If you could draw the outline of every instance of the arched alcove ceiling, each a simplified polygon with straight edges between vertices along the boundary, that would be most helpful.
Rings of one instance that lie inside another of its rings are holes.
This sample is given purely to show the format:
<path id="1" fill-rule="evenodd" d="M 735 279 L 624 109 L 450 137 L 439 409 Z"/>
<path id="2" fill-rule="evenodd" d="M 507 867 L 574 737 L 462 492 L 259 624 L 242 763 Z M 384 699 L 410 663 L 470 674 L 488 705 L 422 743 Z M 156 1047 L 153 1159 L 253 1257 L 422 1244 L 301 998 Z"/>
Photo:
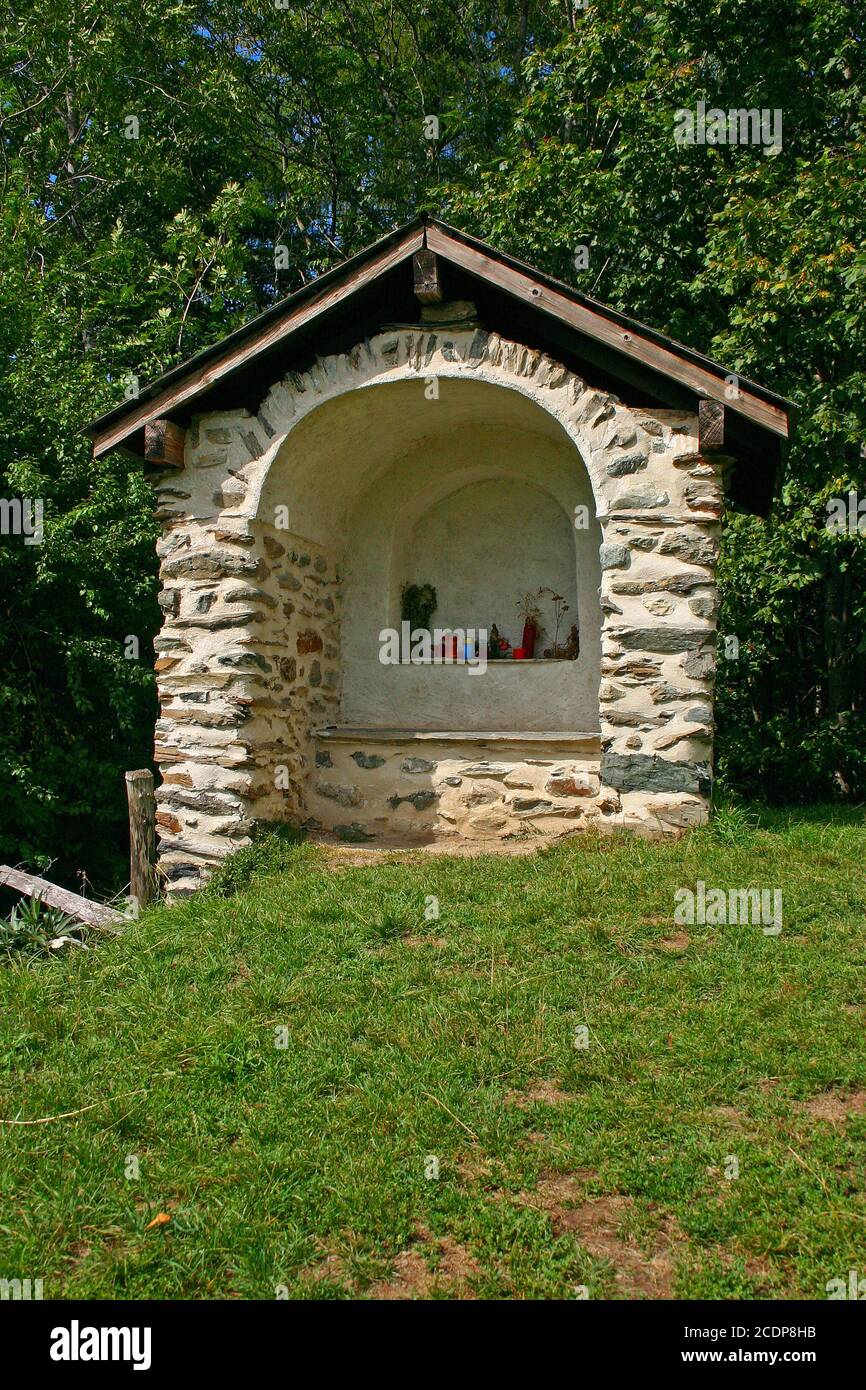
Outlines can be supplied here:
<path id="1" fill-rule="evenodd" d="M 568 510 L 580 502 L 593 503 L 588 474 L 577 448 L 554 417 L 516 390 L 475 380 L 438 378 L 438 399 L 427 399 L 423 377 L 350 390 L 316 408 L 291 430 L 269 468 L 256 511 L 261 520 L 271 520 L 278 505 L 288 506 L 290 531 L 331 549 L 345 547 L 353 512 L 360 498 L 382 477 L 422 450 L 428 456 L 439 447 L 445 464 L 459 454 L 463 478 L 469 479 L 472 461 L 465 453 L 466 440 L 483 437 L 485 457 L 477 459 L 479 474 L 490 476 L 494 455 L 503 474 L 520 479 L 520 452 L 533 441 L 555 456 L 573 477 L 574 496 L 558 498 Z M 461 485 L 446 481 L 450 469 L 443 467 L 442 475 L 424 480 L 431 495 L 415 500 L 415 490 L 405 498 L 406 519 L 424 509 L 438 489 Z"/>

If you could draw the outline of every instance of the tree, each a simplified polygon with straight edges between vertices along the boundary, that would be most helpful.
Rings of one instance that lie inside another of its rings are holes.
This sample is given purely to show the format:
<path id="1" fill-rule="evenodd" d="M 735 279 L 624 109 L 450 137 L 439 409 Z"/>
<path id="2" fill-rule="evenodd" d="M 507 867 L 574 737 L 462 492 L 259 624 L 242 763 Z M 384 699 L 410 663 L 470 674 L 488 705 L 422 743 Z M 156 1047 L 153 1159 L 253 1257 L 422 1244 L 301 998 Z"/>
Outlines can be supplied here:
<path id="1" fill-rule="evenodd" d="M 526 88 L 504 150 L 476 152 L 471 186 L 456 180 L 448 191 L 453 214 L 469 226 L 604 299 L 792 398 L 800 408 L 782 493 L 770 520 L 729 516 L 723 550 L 721 631 L 740 635 L 740 660 L 720 663 L 717 706 L 719 771 L 730 786 L 779 799 L 863 795 L 866 779 L 866 529 L 833 533 L 826 525 L 831 498 L 866 497 L 863 445 L 866 435 L 864 261 L 863 6 L 781 0 L 759 7 L 725 0 L 711 6 L 593 3 L 552 49 L 532 53 L 525 62 Z M 676 110 L 695 110 L 702 99 L 709 107 L 782 110 L 783 149 L 769 157 L 760 146 L 677 145 L 672 138 Z"/>

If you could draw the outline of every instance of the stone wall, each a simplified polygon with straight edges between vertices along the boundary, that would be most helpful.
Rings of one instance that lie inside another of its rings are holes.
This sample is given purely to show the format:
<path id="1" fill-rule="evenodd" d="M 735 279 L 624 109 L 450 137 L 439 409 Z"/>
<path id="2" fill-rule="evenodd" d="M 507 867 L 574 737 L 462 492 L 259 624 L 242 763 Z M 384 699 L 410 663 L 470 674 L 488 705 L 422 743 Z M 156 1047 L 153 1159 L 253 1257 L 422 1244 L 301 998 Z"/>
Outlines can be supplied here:
<path id="1" fill-rule="evenodd" d="M 163 778 L 157 793 L 157 825 L 160 838 L 160 866 L 173 897 L 195 890 L 217 861 L 248 838 L 255 820 L 298 820 L 305 818 L 305 783 L 312 761 L 310 729 L 335 720 L 339 707 L 340 578 L 334 557 L 294 535 L 232 513 L 224 504 L 227 493 L 235 504 L 243 498 L 243 488 L 228 489 L 231 432 L 223 421 L 208 416 L 190 432 L 184 474 L 162 474 L 155 483 L 164 535 L 159 544 L 163 627 L 155 642 L 160 714 L 155 733 L 155 757 Z M 210 469 L 218 470 L 218 490 L 214 493 Z"/>
<path id="2" fill-rule="evenodd" d="M 705 820 L 711 784 L 716 625 L 718 602 L 715 572 L 719 551 L 723 460 L 704 458 L 695 452 L 692 438 L 686 452 L 671 454 L 669 432 L 684 429 L 679 417 L 660 412 L 647 416 L 635 413 L 635 425 L 651 437 L 650 453 L 638 483 L 624 485 L 601 520 L 603 525 L 601 602 L 603 613 L 602 680 L 599 695 L 603 756 L 601 769 L 603 784 L 621 794 L 620 825 L 646 831 L 679 829 Z"/>
<path id="3" fill-rule="evenodd" d="M 295 474 L 281 475 L 293 532 L 278 530 L 267 480 L 305 421 L 339 398 L 374 401 L 366 389 L 439 378 L 469 378 L 520 393 L 555 421 L 574 445 L 576 475 L 586 468 L 602 533 L 600 741 L 599 789 L 590 794 L 598 815 L 567 816 L 570 795 L 550 792 L 551 770 L 525 774 L 526 758 L 503 778 L 476 776 L 478 783 L 501 783 L 497 816 L 623 825 L 648 833 L 674 830 L 706 818 L 710 783 L 716 598 L 715 573 L 722 502 L 721 463 L 697 454 L 696 418 L 672 412 L 629 409 L 614 397 L 596 390 L 543 354 L 485 332 L 417 329 L 386 333 L 274 385 L 257 416 L 241 411 L 204 416 L 188 431 L 185 469 L 156 477 L 164 625 L 156 644 L 161 710 L 156 732 L 156 756 L 164 777 L 158 793 L 162 867 L 174 892 L 191 891 L 218 859 L 247 836 L 255 819 L 306 819 L 334 800 L 317 789 L 311 732 L 318 725 L 339 723 L 340 577 L 343 542 L 337 528 L 315 526 L 317 499 L 348 516 L 354 499 L 339 491 L 371 486 L 373 472 L 352 482 L 351 458 L 340 481 L 330 473 L 326 431 L 316 455 L 297 454 Z M 463 807 L 446 777 L 462 775 L 437 757 L 436 807 L 444 826 L 468 823 L 485 800 Z M 395 775 L 391 812 L 415 826 L 418 807 L 399 798 L 413 793 L 401 763 L 412 754 L 403 749 L 382 765 Z M 520 810 L 515 801 L 535 798 L 552 806 Z M 307 518 L 297 519 L 296 498 L 306 499 Z M 516 776 L 528 785 L 505 787 Z"/>
<path id="4" fill-rule="evenodd" d="M 323 736 L 317 743 L 316 770 L 310 785 L 307 802 L 313 827 L 331 830 L 346 842 L 405 843 L 448 839 L 499 840 L 526 836 L 555 835 L 599 825 L 605 814 L 616 809 L 616 799 L 603 807 L 599 773 L 598 739 L 537 736 L 535 740 L 492 734 L 471 739 L 433 735 L 402 739 L 340 732 Z"/>

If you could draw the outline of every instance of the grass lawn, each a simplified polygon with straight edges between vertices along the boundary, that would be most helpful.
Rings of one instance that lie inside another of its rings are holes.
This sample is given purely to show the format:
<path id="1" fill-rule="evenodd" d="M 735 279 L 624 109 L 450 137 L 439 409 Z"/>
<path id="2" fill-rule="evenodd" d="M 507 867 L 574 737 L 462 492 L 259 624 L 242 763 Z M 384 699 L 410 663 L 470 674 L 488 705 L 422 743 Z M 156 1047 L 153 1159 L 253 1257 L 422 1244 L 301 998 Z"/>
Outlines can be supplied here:
<path id="1" fill-rule="evenodd" d="M 158 908 L 90 952 L 0 965 L 0 1114 L 9 1121 L 83 1112 L 42 1125 L 0 1125 L 0 1277 L 43 1278 L 45 1298 L 275 1298 L 405 1297 L 594 1298 L 825 1298 L 827 1280 L 866 1272 L 866 822 L 862 815 L 823 809 L 762 815 L 756 828 L 727 817 L 673 845 L 584 838 L 527 857 L 464 859 L 422 856 L 335 871 L 319 847 L 286 848 L 234 897 L 201 896 L 173 910 Z M 755 926 L 675 926 L 674 891 L 702 879 L 708 886 L 781 888 L 784 922 L 778 937 Z M 424 918 L 431 895 L 438 899 L 439 919 Z"/>

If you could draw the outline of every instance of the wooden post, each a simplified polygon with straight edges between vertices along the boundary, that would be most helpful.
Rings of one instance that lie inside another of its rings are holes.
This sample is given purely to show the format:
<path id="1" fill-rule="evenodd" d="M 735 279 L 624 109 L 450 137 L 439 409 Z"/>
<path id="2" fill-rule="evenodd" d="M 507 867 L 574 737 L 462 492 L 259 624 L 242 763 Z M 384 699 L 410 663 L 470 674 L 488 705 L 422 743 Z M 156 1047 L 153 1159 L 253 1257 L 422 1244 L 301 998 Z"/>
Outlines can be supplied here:
<path id="1" fill-rule="evenodd" d="M 125 777 L 129 814 L 130 840 L 130 894 L 137 902 L 140 908 L 147 906 L 155 895 L 156 880 L 155 869 L 155 815 L 156 809 L 153 774 L 147 769 L 126 772 Z"/>

